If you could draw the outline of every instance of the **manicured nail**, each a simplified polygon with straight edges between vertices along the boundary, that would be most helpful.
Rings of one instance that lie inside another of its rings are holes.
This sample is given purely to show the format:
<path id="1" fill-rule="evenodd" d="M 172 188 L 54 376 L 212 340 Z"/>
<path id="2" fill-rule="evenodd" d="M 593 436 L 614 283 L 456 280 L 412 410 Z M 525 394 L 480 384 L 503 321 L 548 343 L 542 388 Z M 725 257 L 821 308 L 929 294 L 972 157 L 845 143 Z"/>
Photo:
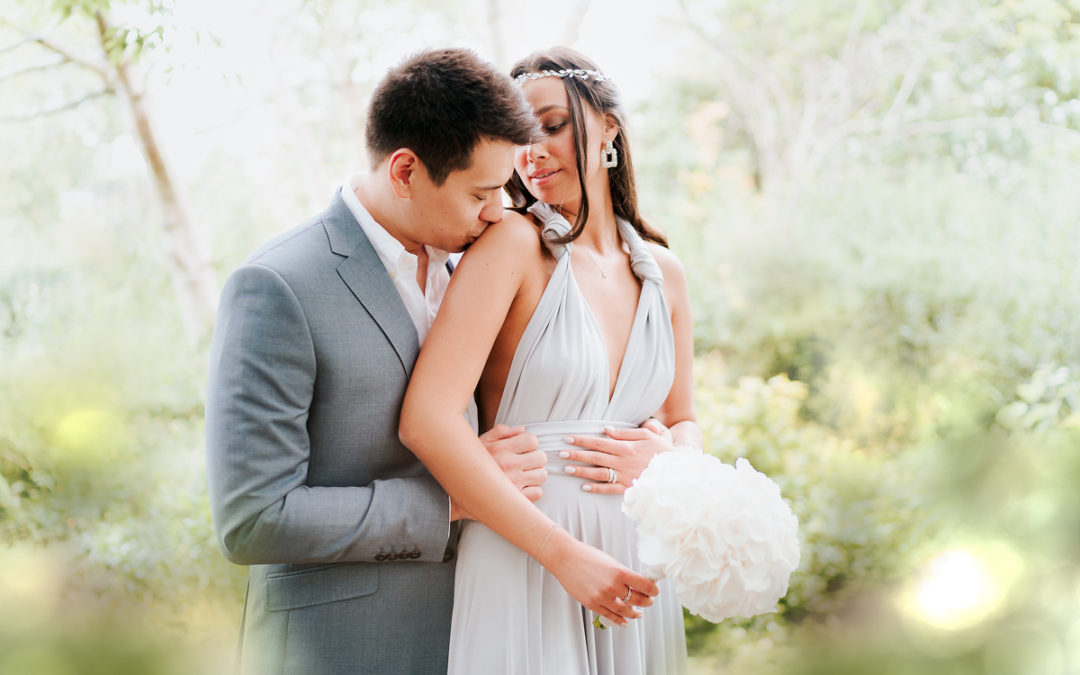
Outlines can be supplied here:
<path id="1" fill-rule="evenodd" d="M 563 438 L 563 441 L 568 444 L 574 444 L 574 437 L 572 436 L 567 436 Z"/>
<path id="2" fill-rule="evenodd" d="M 592 486 L 588 484 L 584 484 L 583 486 L 582 484 L 582 490 L 588 492 L 592 491 Z"/>
<path id="3" fill-rule="evenodd" d="M 563 451 L 559 452 L 559 457 L 565 459 L 570 457 L 568 456 L 570 456 L 568 451 Z"/>
<path id="4" fill-rule="evenodd" d="M 603 431 L 607 434 L 615 433 L 614 432 L 614 428 L 609 426 L 605 426 Z"/>
<path id="5" fill-rule="evenodd" d="M 577 472 L 577 468 L 574 466 L 567 466 L 564 468 L 564 472 L 568 474 L 574 474 Z"/>

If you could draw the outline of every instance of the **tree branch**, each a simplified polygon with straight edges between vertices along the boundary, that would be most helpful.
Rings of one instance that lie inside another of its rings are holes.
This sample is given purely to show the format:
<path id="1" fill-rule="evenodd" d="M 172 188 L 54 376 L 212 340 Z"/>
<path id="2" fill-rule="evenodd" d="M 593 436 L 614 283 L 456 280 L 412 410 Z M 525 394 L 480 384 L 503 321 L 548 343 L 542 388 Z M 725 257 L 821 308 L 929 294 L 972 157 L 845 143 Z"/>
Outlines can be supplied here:
<path id="1" fill-rule="evenodd" d="M 581 23 L 591 4 L 591 0 L 578 0 L 569 13 L 565 24 L 559 44 L 571 46 L 575 44 L 578 40 Z"/>
<path id="2" fill-rule="evenodd" d="M 33 72 L 41 70 L 45 70 L 68 63 L 66 59 L 61 59 L 49 62 L 29 66 L 0 74 L 0 82 L 11 79 Z"/>
<path id="3" fill-rule="evenodd" d="M 0 116 L 0 122 L 22 122 L 66 111 L 74 108 L 89 100 L 105 95 L 114 93 L 111 87 L 105 87 L 104 89 L 94 92 L 89 93 L 75 100 L 57 107 L 43 110 L 30 114 L 10 116 Z"/>
<path id="4" fill-rule="evenodd" d="M 110 89 L 111 87 L 109 73 L 107 64 L 96 63 L 91 60 L 77 56 L 65 48 L 52 41 L 45 33 L 32 34 L 18 26 L 13 22 L 0 14 L 0 23 L 6 24 L 22 35 L 22 40 L 0 49 L 1 53 L 17 48 L 25 44 L 33 42 L 59 55 L 66 61 L 90 70 L 99 75 Z"/>
<path id="5" fill-rule="evenodd" d="M 76 56 L 69 51 L 53 42 L 44 36 L 40 36 L 34 39 L 44 47 L 56 53 L 62 57 L 67 61 L 85 68 L 94 72 L 100 76 L 108 85 L 111 79 L 107 70 L 107 66 L 94 63 L 92 61 Z"/>
<path id="6" fill-rule="evenodd" d="M 491 34 L 491 41 L 493 52 L 493 62 L 501 69 L 506 69 L 509 65 L 505 60 L 505 51 L 502 37 L 501 22 L 501 9 L 498 0 L 487 0 L 486 7 L 486 16 L 489 30 Z"/>
<path id="7" fill-rule="evenodd" d="M 28 43 L 36 42 L 37 38 L 33 36 L 24 36 L 21 40 L 6 46 L 0 48 L 0 55 L 16 49 Z M 10 24 L 8 21 L 0 17 L 0 21 Z"/>

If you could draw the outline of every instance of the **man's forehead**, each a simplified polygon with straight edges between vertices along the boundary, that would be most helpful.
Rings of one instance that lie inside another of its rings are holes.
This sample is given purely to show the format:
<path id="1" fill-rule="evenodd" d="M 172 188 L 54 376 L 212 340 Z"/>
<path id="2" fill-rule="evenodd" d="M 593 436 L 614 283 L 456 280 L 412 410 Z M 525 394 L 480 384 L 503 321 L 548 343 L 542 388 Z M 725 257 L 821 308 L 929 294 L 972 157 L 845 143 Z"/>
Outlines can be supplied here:
<path id="1" fill-rule="evenodd" d="M 469 166 L 450 175 L 471 188 L 480 189 L 494 189 L 502 186 L 510 177 L 513 171 L 513 159 L 515 146 L 507 141 L 482 141 L 472 150 Z"/>

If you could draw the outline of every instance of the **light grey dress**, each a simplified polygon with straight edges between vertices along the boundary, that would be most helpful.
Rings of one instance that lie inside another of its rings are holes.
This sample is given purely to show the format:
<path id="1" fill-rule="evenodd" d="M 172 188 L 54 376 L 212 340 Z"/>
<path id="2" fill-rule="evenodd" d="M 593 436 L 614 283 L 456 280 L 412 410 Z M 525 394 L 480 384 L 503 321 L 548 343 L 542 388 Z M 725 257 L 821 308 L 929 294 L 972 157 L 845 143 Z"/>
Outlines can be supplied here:
<path id="1" fill-rule="evenodd" d="M 675 372 L 673 333 L 663 293 L 661 272 L 644 241 L 626 221 L 618 220 L 618 232 L 630 251 L 632 269 L 642 283 L 638 306 L 613 395 L 609 401 L 609 360 L 603 336 L 574 278 L 570 262 L 570 246 L 551 243 L 550 239 L 569 232 L 570 223 L 540 202 L 529 209 L 545 223 L 542 239 L 558 262 L 516 350 L 494 422 L 525 426 L 540 438 L 540 448 L 548 452 L 548 478 L 539 507 L 570 534 L 601 549 L 635 570 L 641 571 L 632 524 L 621 511 L 622 496 L 591 494 L 581 490 L 583 480 L 563 473 L 566 462 L 557 456 L 566 435 L 602 435 L 603 427 L 636 427 L 659 409 L 669 393 Z M 662 580 L 657 601 L 626 627 L 594 628 L 593 615 L 572 598 L 553 576 L 526 554 L 480 523 L 469 520 L 462 530 L 456 574 L 449 668 L 450 674 L 502 673 L 536 675 L 620 675 L 683 673 L 686 669 L 686 648 L 681 608 L 671 588 Z"/>

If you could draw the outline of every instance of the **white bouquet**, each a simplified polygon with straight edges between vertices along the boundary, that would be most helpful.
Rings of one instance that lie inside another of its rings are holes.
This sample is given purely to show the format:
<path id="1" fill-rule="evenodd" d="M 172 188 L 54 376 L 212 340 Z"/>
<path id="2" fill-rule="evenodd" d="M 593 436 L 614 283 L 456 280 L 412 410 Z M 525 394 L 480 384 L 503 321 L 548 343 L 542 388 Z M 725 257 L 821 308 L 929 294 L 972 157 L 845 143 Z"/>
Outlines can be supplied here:
<path id="1" fill-rule="evenodd" d="M 648 568 L 645 573 L 655 579 L 669 578 L 682 605 L 713 623 L 734 616 L 747 617 L 776 610 L 776 602 L 786 594 L 790 575 L 799 563 L 800 555 L 797 533 L 798 522 L 776 484 L 742 457 L 732 466 L 700 451 L 676 452 L 658 454 L 625 494 L 622 509 L 636 524 L 639 558 Z"/>

